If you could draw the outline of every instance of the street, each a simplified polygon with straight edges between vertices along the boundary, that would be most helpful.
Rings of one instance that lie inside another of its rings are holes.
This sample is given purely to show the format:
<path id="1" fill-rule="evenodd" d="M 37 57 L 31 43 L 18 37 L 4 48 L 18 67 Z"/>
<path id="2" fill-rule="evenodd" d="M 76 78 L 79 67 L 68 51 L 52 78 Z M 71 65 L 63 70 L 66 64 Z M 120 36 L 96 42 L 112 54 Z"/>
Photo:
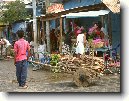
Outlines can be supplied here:
<path id="1" fill-rule="evenodd" d="M 40 70 L 34 71 L 33 71 L 31 66 L 29 66 L 28 71 L 28 76 L 27 80 L 28 88 L 26 89 L 21 89 L 19 88 L 16 80 L 15 71 L 15 67 L 13 63 L 13 59 L 9 59 L 11 60 L 0 60 L 0 91 L 3 92 L 120 92 L 120 75 L 111 75 L 103 76 L 92 85 L 88 87 L 77 87 L 72 80 L 73 79 L 71 74 L 55 74 L 49 71 Z"/>

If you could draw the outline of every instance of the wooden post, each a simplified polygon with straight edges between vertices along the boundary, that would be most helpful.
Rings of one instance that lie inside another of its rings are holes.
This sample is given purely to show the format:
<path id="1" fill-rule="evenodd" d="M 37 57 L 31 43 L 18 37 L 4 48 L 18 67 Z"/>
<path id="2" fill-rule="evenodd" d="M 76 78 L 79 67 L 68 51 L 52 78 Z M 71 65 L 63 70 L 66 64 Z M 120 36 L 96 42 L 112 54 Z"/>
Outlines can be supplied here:
<path id="1" fill-rule="evenodd" d="M 101 16 L 102 27 L 104 24 L 104 16 Z"/>
<path id="2" fill-rule="evenodd" d="M 108 16 L 108 27 L 109 37 L 109 41 L 111 47 L 112 44 L 112 28 L 111 17 L 111 13 L 109 13 Z"/>
<path id="3" fill-rule="evenodd" d="M 104 34 L 108 34 L 108 29 L 107 28 L 108 24 L 106 23 L 108 23 L 107 19 L 107 15 L 105 15 L 104 20 L 104 25 L 105 31 L 106 33 Z"/>
<path id="4" fill-rule="evenodd" d="M 41 40 L 42 42 L 45 41 L 45 34 L 44 25 L 44 21 L 42 19 L 42 27 L 41 36 Z"/>
<path id="5" fill-rule="evenodd" d="M 60 19 L 60 43 L 59 50 L 61 54 L 62 50 L 62 38 L 63 28 L 62 30 L 63 26 L 63 21 L 62 23 L 63 18 L 61 16 Z"/>
<path id="6" fill-rule="evenodd" d="M 91 68 L 93 67 L 94 63 L 94 52 L 95 48 L 93 48 L 95 47 L 91 48 L 90 53 L 91 58 L 92 56 Z"/>
<path id="7" fill-rule="evenodd" d="M 47 45 L 47 52 L 50 52 L 50 25 L 49 21 L 46 21 L 46 33 Z"/>
<path id="8" fill-rule="evenodd" d="M 64 26 L 63 24 L 64 32 L 66 35 L 66 18 L 63 18 L 63 22 Z"/>
<path id="9" fill-rule="evenodd" d="M 50 52 L 50 25 L 49 21 L 50 20 L 46 21 L 46 32 L 47 44 L 47 51 Z M 50 1 L 49 0 L 45 0 L 46 6 L 46 11 L 49 5 L 50 5 Z"/>
<path id="10" fill-rule="evenodd" d="M 37 25 L 36 12 L 36 0 L 32 0 L 33 12 L 33 30 L 34 38 L 33 36 L 34 40 L 34 52 L 37 52 L 38 47 L 37 42 Z"/>
<path id="11" fill-rule="evenodd" d="M 1 43 L 1 55 L 2 57 L 3 46 Z"/>
<path id="12" fill-rule="evenodd" d="M 40 20 L 37 20 L 37 40 L 39 44 L 41 39 L 40 28 Z"/>

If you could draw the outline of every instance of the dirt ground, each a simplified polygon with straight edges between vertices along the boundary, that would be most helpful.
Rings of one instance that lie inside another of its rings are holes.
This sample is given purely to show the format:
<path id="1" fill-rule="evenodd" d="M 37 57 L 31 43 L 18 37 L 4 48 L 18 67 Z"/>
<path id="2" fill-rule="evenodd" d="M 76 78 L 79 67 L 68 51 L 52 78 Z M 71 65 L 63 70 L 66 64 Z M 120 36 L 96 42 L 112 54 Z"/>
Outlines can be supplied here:
<path id="1" fill-rule="evenodd" d="M 28 67 L 28 74 L 27 83 L 29 87 L 26 89 L 20 89 L 18 86 L 16 79 L 15 67 L 13 63 L 13 59 L 12 59 L 8 61 L 6 60 L 0 60 L 0 92 L 120 92 L 120 75 L 107 75 L 101 76 L 101 78 L 95 81 L 94 84 L 88 87 L 78 87 L 74 84 L 73 79 L 71 74 L 66 74 L 56 73 L 56 74 L 49 71 L 40 70 L 34 71 L 33 71 L 31 66 Z"/>

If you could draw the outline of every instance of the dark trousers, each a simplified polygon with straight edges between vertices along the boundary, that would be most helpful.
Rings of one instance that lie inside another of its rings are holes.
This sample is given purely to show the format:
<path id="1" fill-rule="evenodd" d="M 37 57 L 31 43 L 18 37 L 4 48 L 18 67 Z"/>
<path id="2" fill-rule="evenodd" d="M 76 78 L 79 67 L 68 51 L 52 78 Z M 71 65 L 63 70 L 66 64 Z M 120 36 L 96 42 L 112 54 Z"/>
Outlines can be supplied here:
<path id="1" fill-rule="evenodd" d="M 19 84 L 19 86 L 24 86 L 26 82 L 27 74 L 27 66 L 28 68 L 27 60 L 24 60 L 16 62 L 16 72 L 17 80 Z"/>

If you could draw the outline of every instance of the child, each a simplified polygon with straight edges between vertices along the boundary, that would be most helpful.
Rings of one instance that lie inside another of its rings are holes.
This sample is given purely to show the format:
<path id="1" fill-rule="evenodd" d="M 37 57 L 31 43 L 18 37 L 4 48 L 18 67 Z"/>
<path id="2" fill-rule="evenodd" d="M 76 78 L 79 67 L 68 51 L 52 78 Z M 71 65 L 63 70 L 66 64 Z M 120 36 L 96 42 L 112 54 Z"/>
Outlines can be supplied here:
<path id="1" fill-rule="evenodd" d="M 30 47 L 29 43 L 25 40 L 24 40 L 23 36 L 24 38 L 24 31 L 23 30 L 19 30 L 17 33 L 19 38 L 19 40 L 15 42 L 14 47 L 14 53 L 15 51 L 14 56 L 14 63 L 16 67 L 16 72 L 17 80 L 19 84 L 19 87 L 22 88 L 27 88 L 28 86 L 26 84 L 27 72 L 27 68 L 28 64 L 27 66 L 27 61 L 30 55 Z M 28 55 L 26 55 L 26 52 L 28 52 Z"/>

